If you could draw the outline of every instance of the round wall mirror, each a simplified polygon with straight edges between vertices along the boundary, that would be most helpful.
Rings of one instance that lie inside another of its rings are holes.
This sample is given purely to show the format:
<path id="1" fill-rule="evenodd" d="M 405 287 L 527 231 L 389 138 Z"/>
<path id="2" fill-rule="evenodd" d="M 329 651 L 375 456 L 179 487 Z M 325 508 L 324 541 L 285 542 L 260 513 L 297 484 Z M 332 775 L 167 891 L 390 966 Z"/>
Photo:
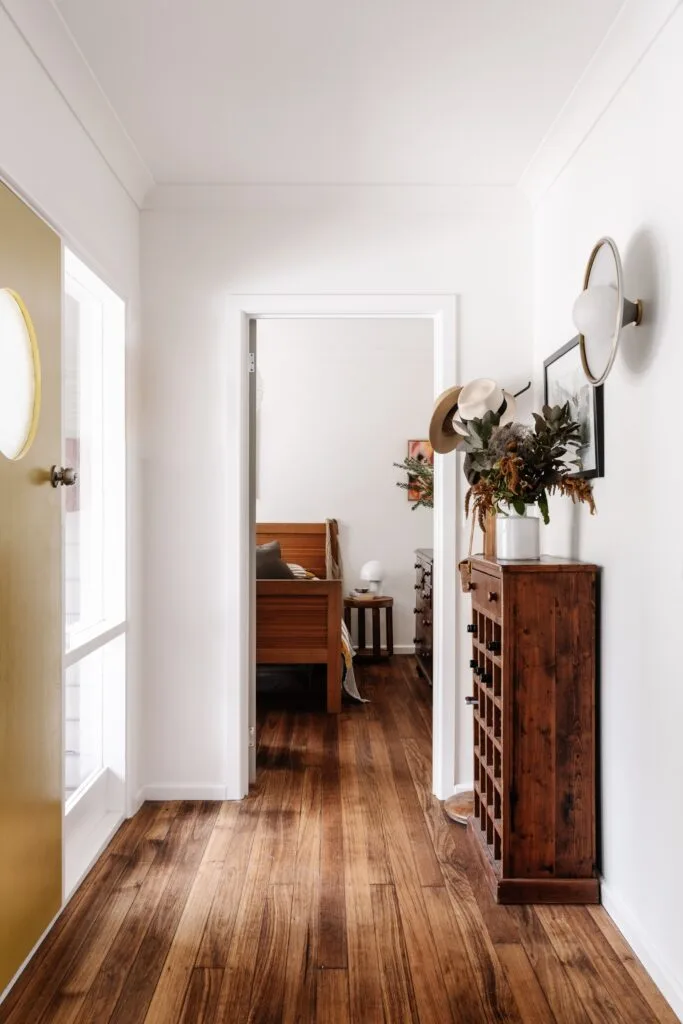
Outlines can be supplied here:
<path id="1" fill-rule="evenodd" d="M 18 294 L 8 288 L 0 288 L 0 453 L 10 460 L 20 459 L 29 449 L 34 439 L 37 428 L 40 410 L 41 386 L 40 360 L 35 332 L 29 313 Z"/>
<path id="2" fill-rule="evenodd" d="M 622 264 L 616 243 L 610 237 L 604 237 L 594 246 L 585 272 L 583 290 L 574 304 L 573 320 L 580 333 L 579 337 L 581 358 L 584 371 L 593 387 L 602 384 L 607 377 L 615 361 L 622 327 L 639 324 L 642 317 L 642 305 L 640 301 L 632 302 L 624 297 Z"/>

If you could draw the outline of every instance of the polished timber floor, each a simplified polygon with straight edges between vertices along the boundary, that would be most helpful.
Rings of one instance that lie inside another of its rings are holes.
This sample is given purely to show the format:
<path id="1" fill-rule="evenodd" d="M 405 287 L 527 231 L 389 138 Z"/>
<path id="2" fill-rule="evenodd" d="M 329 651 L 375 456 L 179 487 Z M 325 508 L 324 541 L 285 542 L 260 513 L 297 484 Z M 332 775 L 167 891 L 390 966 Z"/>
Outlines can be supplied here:
<path id="1" fill-rule="evenodd" d="M 677 1021 L 602 909 L 577 907 L 502 908 L 492 902 L 463 828 L 449 822 L 430 792 L 430 693 L 409 658 L 395 657 L 391 667 L 367 666 L 358 675 L 371 704 L 345 707 L 339 718 L 313 709 L 306 695 L 270 696 L 260 712 L 258 782 L 244 803 L 148 803 L 121 830 L 76 894 L 0 1011 L 1 1024 L 131 1024 L 144 1021 L 165 1024 L 320 1022 L 423 1022 L 536 1022 L 540 1024 L 642 1024 Z"/>

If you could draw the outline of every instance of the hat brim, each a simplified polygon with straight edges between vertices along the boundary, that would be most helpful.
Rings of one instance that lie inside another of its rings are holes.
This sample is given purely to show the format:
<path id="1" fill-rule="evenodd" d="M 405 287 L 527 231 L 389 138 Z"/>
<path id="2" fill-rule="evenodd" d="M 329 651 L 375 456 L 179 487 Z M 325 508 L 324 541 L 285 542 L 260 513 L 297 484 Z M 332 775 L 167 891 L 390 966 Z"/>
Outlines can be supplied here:
<path id="1" fill-rule="evenodd" d="M 458 407 L 458 400 L 462 387 L 456 386 L 445 390 L 436 400 L 429 427 L 429 439 L 434 451 L 440 454 L 446 454 L 456 449 L 464 439 L 461 435 L 456 432 L 452 424 L 453 417 Z"/>

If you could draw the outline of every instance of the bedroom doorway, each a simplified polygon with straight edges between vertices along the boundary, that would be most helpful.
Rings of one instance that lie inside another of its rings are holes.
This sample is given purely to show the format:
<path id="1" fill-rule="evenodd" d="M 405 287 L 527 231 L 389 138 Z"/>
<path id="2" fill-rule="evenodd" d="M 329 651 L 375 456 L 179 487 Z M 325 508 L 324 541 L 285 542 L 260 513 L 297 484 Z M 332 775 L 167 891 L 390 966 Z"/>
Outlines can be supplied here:
<path id="1" fill-rule="evenodd" d="M 234 576 L 228 580 L 228 601 L 235 610 L 235 634 L 229 636 L 236 677 L 244 680 L 243 688 L 235 695 L 234 712 L 230 719 L 234 742 L 228 751 L 228 779 L 234 766 L 235 796 L 247 793 L 255 739 L 254 634 L 252 628 L 255 598 L 254 563 L 256 509 L 252 494 L 250 464 L 256 469 L 256 444 L 249 459 L 251 438 L 255 438 L 257 374 L 250 374 L 250 346 L 253 352 L 260 321 L 275 319 L 391 319 L 414 318 L 430 322 L 434 356 L 434 396 L 456 380 L 456 301 L 454 296 L 367 295 L 361 296 L 233 296 L 229 310 L 230 335 L 236 344 L 229 346 L 231 365 L 235 371 L 230 384 L 234 398 L 236 480 L 243 512 L 238 522 L 228 526 L 235 539 L 235 550 L 242 553 Z M 432 789 L 441 800 L 454 792 L 456 756 L 456 660 L 453 624 L 459 610 L 453 571 L 462 539 L 455 537 L 459 494 L 454 462 L 437 458 L 434 517 L 434 578 L 433 758 Z"/>
<path id="2" fill-rule="evenodd" d="M 342 700 L 372 699 L 373 682 L 360 681 L 366 664 L 409 670 L 405 657 L 415 653 L 416 617 L 416 552 L 433 548 L 433 510 L 418 504 L 415 480 L 412 492 L 398 486 L 409 479 L 398 467 L 409 454 L 422 463 L 431 464 L 426 434 L 434 398 L 434 351 L 432 322 L 424 318 L 272 318 L 257 322 L 251 345 L 255 362 L 252 473 L 257 541 L 257 679 L 258 707 L 339 711 Z M 426 650 L 430 616 L 426 606 L 419 614 L 420 649 Z"/>

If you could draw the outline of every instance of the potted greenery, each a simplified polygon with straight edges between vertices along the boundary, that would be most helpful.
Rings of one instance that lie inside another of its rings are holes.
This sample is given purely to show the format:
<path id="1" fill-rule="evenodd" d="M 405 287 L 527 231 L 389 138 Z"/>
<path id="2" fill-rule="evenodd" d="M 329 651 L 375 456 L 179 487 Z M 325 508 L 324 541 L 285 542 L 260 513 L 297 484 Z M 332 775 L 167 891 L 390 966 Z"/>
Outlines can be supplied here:
<path id="1" fill-rule="evenodd" d="M 424 459 L 407 456 L 402 463 L 393 463 L 395 467 L 409 474 L 408 481 L 401 481 L 396 483 L 397 487 L 410 491 L 416 491 L 418 495 L 416 502 L 412 505 L 412 510 L 422 507 L 433 508 L 434 468 L 432 463 Z"/>
<path id="2" fill-rule="evenodd" d="M 569 405 L 552 407 L 544 406 L 541 414 L 534 413 L 534 428 L 514 421 L 501 425 L 501 412 L 487 411 L 481 419 L 461 420 L 463 437 L 458 447 L 465 452 L 464 471 L 469 484 L 465 502 L 466 514 L 472 513 L 483 529 L 488 515 L 496 515 L 496 544 L 498 557 L 523 560 L 540 558 L 539 517 L 526 514 L 537 505 L 545 524 L 549 522 L 548 497 L 556 492 L 572 498 L 572 502 L 587 503 L 593 515 L 595 507 L 590 481 L 572 475 L 579 462 L 574 456 L 581 441 L 579 424 L 571 420 Z"/>

